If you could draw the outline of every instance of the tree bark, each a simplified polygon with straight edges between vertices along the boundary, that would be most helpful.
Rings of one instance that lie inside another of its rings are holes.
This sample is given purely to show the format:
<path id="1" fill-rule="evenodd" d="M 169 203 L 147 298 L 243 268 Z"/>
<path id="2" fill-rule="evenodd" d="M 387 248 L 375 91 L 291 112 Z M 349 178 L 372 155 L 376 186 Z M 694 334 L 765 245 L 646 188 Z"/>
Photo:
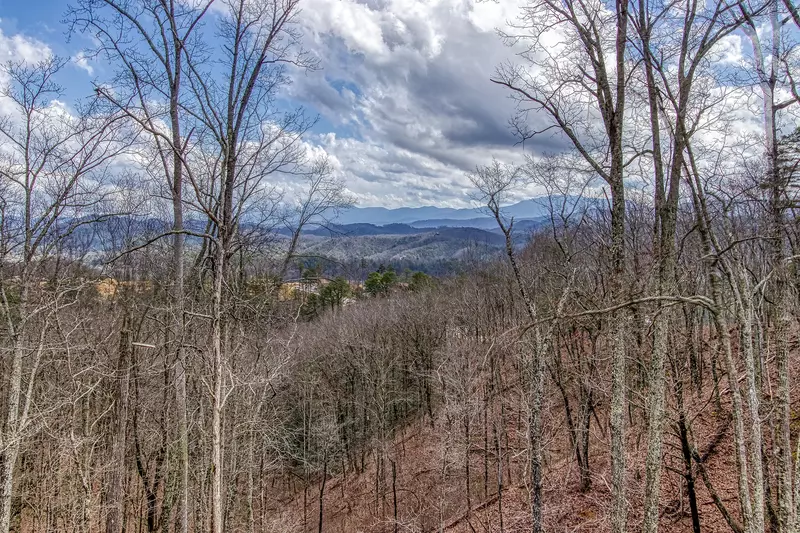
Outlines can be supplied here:
<path id="1" fill-rule="evenodd" d="M 123 515 L 124 505 L 123 482 L 125 475 L 125 460 L 128 407 L 128 400 L 131 358 L 130 354 L 132 349 L 127 315 L 123 320 L 122 330 L 120 331 L 119 356 L 116 375 L 117 383 L 115 418 L 115 429 L 111 449 L 112 465 L 111 478 L 108 485 L 108 510 L 105 529 L 106 533 L 121 533 L 123 528 Z"/>

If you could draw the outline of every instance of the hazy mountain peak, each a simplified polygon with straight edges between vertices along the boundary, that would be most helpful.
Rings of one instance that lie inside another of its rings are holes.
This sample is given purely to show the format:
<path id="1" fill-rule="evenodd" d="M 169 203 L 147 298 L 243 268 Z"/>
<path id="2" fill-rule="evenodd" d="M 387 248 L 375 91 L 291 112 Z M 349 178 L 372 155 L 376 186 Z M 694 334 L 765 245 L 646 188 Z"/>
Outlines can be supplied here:
<path id="1" fill-rule="evenodd" d="M 378 226 L 397 223 L 408 224 L 418 227 L 460 226 L 486 227 L 480 220 L 490 220 L 491 216 L 486 209 L 481 207 L 467 208 L 451 208 L 431 206 L 405 207 L 391 209 L 383 207 L 355 207 L 342 213 L 335 221 L 340 224 L 355 224 L 362 223 L 373 224 Z M 503 210 L 504 215 L 518 219 L 534 219 L 543 217 L 548 213 L 550 204 L 559 206 L 564 202 L 583 202 L 587 200 L 573 197 L 554 196 L 533 198 L 525 200 L 506 206 Z"/>

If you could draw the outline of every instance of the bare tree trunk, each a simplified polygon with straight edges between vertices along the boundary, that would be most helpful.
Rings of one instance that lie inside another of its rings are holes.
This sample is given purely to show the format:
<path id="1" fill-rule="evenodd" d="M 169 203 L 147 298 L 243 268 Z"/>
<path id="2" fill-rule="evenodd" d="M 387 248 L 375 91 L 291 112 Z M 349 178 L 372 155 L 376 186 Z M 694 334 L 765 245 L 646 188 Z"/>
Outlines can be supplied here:
<path id="1" fill-rule="evenodd" d="M 629 5 L 628 0 L 616 0 L 616 44 L 615 48 L 616 72 L 615 102 L 606 119 L 606 125 L 611 153 L 611 166 L 607 180 L 611 189 L 612 204 L 611 223 L 611 297 L 616 304 L 623 299 L 623 288 L 625 269 L 625 211 L 623 134 L 626 88 L 626 45 L 628 38 L 628 19 Z M 625 411 L 627 403 L 626 338 L 626 314 L 624 310 L 613 311 L 611 319 L 611 329 L 613 337 L 612 356 L 612 384 L 610 414 L 611 439 L 612 501 L 612 533 L 623 533 L 627 530 Z"/>
<path id="2" fill-rule="evenodd" d="M 610 324 L 613 337 L 612 344 L 612 362 L 611 375 L 612 387 L 610 412 L 612 491 L 612 533 L 625 533 L 627 524 L 626 475 L 625 412 L 627 403 L 626 314 L 624 310 L 617 310 L 612 313 Z M 624 193 L 620 168 L 619 184 L 615 186 L 612 181 L 612 275 L 611 283 L 613 299 L 618 302 L 622 297 L 622 287 L 624 272 L 624 218 L 625 214 Z"/>
<path id="3" fill-rule="evenodd" d="M 502 470 L 503 468 L 500 440 L 496 425 L 493 421 L 492 427 L 494 439 L 496 457 L 496 461 L 498 494 L 498 508 L 500 533 L 504 533 L 503 499 L 503 491 L 504 487 Z"/>
<path id="4" fill-rule="evenodd" d="M 222 436 L 223 382 L 224 378 L 223 353 L 223 269 L 225 258 L 222 242 L 223 237 L 216 243 L 214 284 L 213 291 L 212 314 L 212 349 L 213 355 L 212 425 L 211 429 L 212 437 L 211 466 L 211 507 L 212 533 L 223 533 L 223 512 L 222 449 L 223 445 Z M 224 230 L 220 227 L 220 233 Z"/>
<path id="5" fill-rule="evenodd" d="M 127 429 L 129 381 L 130 377 L 131 345 L 129 325 L 127 315 L 123 320 L 122 328 L 120 332 L 119 355 L 116 376 L 118 380 L 115 415 L 116 421 L 112 444 L 112 467 L 111 478 L 108 485 L 108 510 L 105 529 L 106 533 L 121 533 L 123 529 L 123 512 L 124 506 L 123 481 L 126 474 L 125 467 L 126 435 Z"/>
<path id="6" fill-rule="evenodd" d="M 785 306 L 786 299 L 784 279 L 785 274 L 783 236 L 783 189 L 779 166 L 776 124 L 778 109 L 786 106 L 776 103 L 777 70 L 781 65 L 782 41 L 781 33 L 782 25 L 778 0 L 770 0 L 765 4 L 770 33 L 769 50 L 763 50 L 760 33 L 761 29 L 746 6 L 739 8 L 745 20 L 741 27 L 752 44 L 754 68 L 762 94 L 763 106 L 763 128 L 766 144 L 767 175 L 765 184 L 770 192 L 768 210 L 769 218 L 770 258 L 774 278 L 773 307 L 775 356 L 778 373 L 778 383 L 775 406 L 777 412 L 778 426 L 775 434 L 778 513 L 777 520 L 779 533 L 791 531 L 792 515 L 792 479 L 788 360 L 786 341 L 788 318 Z M 770 499 L 764 495 L 764 466 L 762 457 L 755 452 L 755 447 L 762 447 L 758 372 L 761 366 L 753 340 L 754 312 L 750 294 L 743 291 L 750 286 L 744 281 L 737 295 L 741 333 L 742 354 L 745 360 L 748 405 L 753 419 L 751 438 L 751 457 L 753 469 L 754 530 L 762 531 L 764 524 L 764 504 L 771 505 Z M 746 280 L 747 272 L 741 272 L 739 279 Z"/>
<path id="7" fill-rule="evenodd" d="M 757 361 L 753 343 L 753 315 L 752 304 L 747 296 L 741 295 L 741 288 L 736 296 L 737 302 L 738 319 L 740 331 L 740 351 L 745 364 L 746 384 L 746 398 L 750 415 L 751 428 L 750 433 L 750 462 L 752 470 L 751 490 L 752 494 L 753 511 L 751 528 L 754 533 L 764 531 L 765 524 L 764 509 L 765 502 L 764 495 L 764 477 L 762 456 L 763 438 L 762 433 L 759 391 L 756 376 Z M 739 279 L 745 279 L 746 272 L 739 272 Z M 731 378 L 736 379 L 735 375 Z"/>
<path id="8" fill-rule="evenodd" d="M 726 306 L 722 294 L 720 269 L 729 270 L 723 259 L 715 255 L 714 251 L 719 250 L 719 246 L 710 228 L 710 218 L 706 203 L 706 197 L 690 144 L 687 149 L 692 178 L 690 182 L 700 235 L 707 267 L 712 300 L 714 304 L 711 314 L 720 339 L 729 386 L 732 397 L 732 412 L 734 431 L 734 445 L 737 468 L 737 479 L 739 500 L 745 532 L 753 532 L 753 504 L 749 489 L 750 480 L 745 432 L 743 400 L 738 381 L 738 371 L 734 357 L 728 321 L 726 317 Z"/>
<path id="9" fill-rule="evenodd" d="M 394 533 L 398 533 L 399 531 L 398 509 L 397 492 L 397 478 L 396 465 L 394 460 L 391 461 L 392 469 L 392 481 L 393 503 L 393 510 L 394 524 L 393 529 Z M 467 513 L 469 516 L 469 505 Z"/>
<path id="10" fill-rule="evenodd" d="M 320 487 L 319 498 L 318 529 L 318 533 L 322 533 L 323 531 L 324 500 L 324 493 L 327 480 L 327 473 L 328 463 L 327 450 L 326 450 L 323 462 L 323 470 L 321 483 Z M 396 516 L 396 495 L 395 497 L 395 518 Z M 394 474 L 394 464 L 392 461 L 393 472 Z"/>
<path id="11" fill-rule="evenodd" d="M 769 22 L 771 42 L 768 51 L 764 52 L 752 19 L 748 17 L 744 27 L 753 47 L 753 55 L 763 99 L 763 113 L 767 166 L 766 186 L 769 190 L 768 204 L 770 251 L 769 264 L 772 270 L 773 280 L 771 318 L 773 323 L 772 336 L 777 374 L 777 390 L 775 396 L 775 410 L 777 422 L 775 447 L 777 487 L 778 521 L 778 533 L 793 531 L 792 524 L 794 520 L 792 478 L 790 389 L 788 336 L 789 330 L 788 292 L 789 288 L 784 241 L 784 212 L 786 208 L 786 190 L 789 176 L 783 176 L 777 134 L 778 110 L 787 104 L 776 103 L 777 69 L 781 63 L 782 43 L 781 31 L 783 26 L 778 0 L 770 0 L 767 5 L 767 17 Z"/>
<path id="12" fill-rule="evenodd" d="M 13 488 L 16 464 L 24 431 L 27 424 L 33 385 L 44 345 L 44 334 L 46 327 L 42 326 L 37 346 L 32 347 L 33 353 L 29 355 L 26 343 L 28 333 L 27 322 L 30 318 L 28 314 L 28 299 L 29 295 L 28 274 L 23 271 L 18 308 L 20 319 L 18 326 L 14 326 L 11 317 L 9 304 L 5 292 L 3 292 L 3 307 L 8 318 L 12 344 L 12 352 L 11 373 L 9 377 L 5 418 L 5 422 L 0 440 L 0 533 L 8 533 L 11 526 Z M 23 364 L 27 355 L 33 358 L 32 367 L 28 372 L 26 391 L 23 391 Z M 23 400 L 23 392 L 27 393 Z"/>
<path id="13" fill-rule="evenodd" d="M 12 495 L 15 467 L 20 445 L 21 429 L 24 420 L 20 420 L 19 407 L 22 388 L 22 382 L 24 350 L 22 338 L 25 330 L 21 328 L 16 332 L 19 337 L 15 339 L 12 358 L 11 374 L 8 380 L 6 417 L 0 449 L 0 533 L 8 533 L 11 525 L 11 511 Z"/>
<path id="14" fill-rule="evenodd" d="M 182 43 L 175 37 L 175 76 L 170 101 L 170 111 L 172 126 L 173 159 L 172 192 L 173 216 L 173 267 L 174 273 L 173 288 L 174 326 L 176 341 L 175 393 L 178 422 L 178 453 L 179 475 L 178 519 L 177 528 L 178 533 L 188 533 L 188 519 L 189 467 L 186 378 L 187 362 L 184 346 L 185 324 L 184 297 L 184 251 L 185 245 L 182 190 L 183 186 L 183 143 L 181 136 L 179 113 L 179 102 Z"/>
<path id="15" fill-rule="evenodd" d="M 693 533 L 700 533 L 701 529 L 695 486 L 695 480 L 692 462 L 692 455 L 683 397 L 683 383 L 680 376 L 675 376 L 675 386 L 676 400 L 678 411 L 678 431 L 685 470 L 684 475 L 686 482 L 691 517 L 692 521 Z"/>
<path id="16" fill-rule="evenodd" d="M 793 531 L 800 531 L 800 439 L 797 439 L 796 443 L 795 452 L 794 475 L 794 508 L 793 510 L 794 514 Z"/>
<path id="17" fill-rule="evenodd" d="M 464 451 L 465 455 L 464 465 L 465 473 L 465 491 L 467 511 L 468 516 L 472 508 L 470 489 L 471 485 L 470 474 L 471 474 L 470 467 L 470 414 L 468 406 L 465 416 L 464 423 L 464 431 L 465 447 Z M 393 465 L 393 476 L 395 475 L 394 468 L 394 462 Z"/>
<path id="18" fill-rule="evenodd" d="M 654 320 L 654 336 L 649 374 L 648 419 L 648 446 L 646 460 L 646 477 L 643 528 L 644 533 L 655 533 L 658 527 L 660 492 L 662 464 L 663 428 L 665 417 L 665 363 L 668 345 L 669 312 L 663 303 L 659 303 Z M 680 169 L 669 179 L 675 186 L 674 195 L 671 194 L 665 205 L 658 206 L 662 212 L 657 215 L 661 219 L 659 240 L 659 275 L 657 292 L 661 296 L 667 297 L 672 295 L 674 286 L 675 256 L 674 238 L 677 209 L 677 186 L 680 176 Z M 682 168 L 682 161 L 674 162 L 678 169 Z M 683 151 L 682 145 L 678 150 Z M 682 144 L 676 141 L 676 145 Z"/>
<path id="19" fill-rule="evenodd" d="M 544 354 L 538 353 L 533 356 L 530 373 L 529 396 L 528 401 L 530 406 L 528 439 L 529 439 L 531 482 L 532 493 L 531 498 L 531 516 L 532 520 L 531 531 L 537 533 L 542 532 L 542 510 L 543 506 L 542 493 L 542 487 L 544 448 L 544 442 L 542 414 L 544 387 Z"/>

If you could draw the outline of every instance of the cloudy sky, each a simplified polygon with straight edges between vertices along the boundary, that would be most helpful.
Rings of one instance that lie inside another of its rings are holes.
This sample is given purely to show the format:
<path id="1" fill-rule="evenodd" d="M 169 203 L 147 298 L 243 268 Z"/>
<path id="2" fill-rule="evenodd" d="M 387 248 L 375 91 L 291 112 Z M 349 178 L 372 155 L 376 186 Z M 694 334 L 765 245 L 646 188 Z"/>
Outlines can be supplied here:
<path id="1" fill-rule="evenodd" d="M 518 0 L 304 0 L 301 18 L 308 48 L 319 57 L 323 69 L 297 77 L 286 96 L 318 113 L 321 119 L 309 140 L 332 156 L 349 189 L 358 196 L 360 205 L 404 206 L 435 205 L 458 207 L 469 205 L 469 184 L 465 173 L 495 157 L 510 162 L 523 160 L 523 153 L 506 125 L 514 110 L 506 92 L 489 81 L 496 66 L 513 54 L 500 40 L 494 30 L 516 16 Z M 92 80 L 101 80 L 110 73 L 104 64 L 82 58 L 81 49 L 89 44 L 76 35 L 67 42 L 66 27 L 61 22 L 67 4 L 62 0 L 35 0 L 36 9 L 21 0 L 0 0 L 0 58 L 34 57 L 48 51 L 74 59 L 62 82 L 73 99 L 90 93 Z M 541 139 L 539 149 L 546 148 L 549 139 Z"/>

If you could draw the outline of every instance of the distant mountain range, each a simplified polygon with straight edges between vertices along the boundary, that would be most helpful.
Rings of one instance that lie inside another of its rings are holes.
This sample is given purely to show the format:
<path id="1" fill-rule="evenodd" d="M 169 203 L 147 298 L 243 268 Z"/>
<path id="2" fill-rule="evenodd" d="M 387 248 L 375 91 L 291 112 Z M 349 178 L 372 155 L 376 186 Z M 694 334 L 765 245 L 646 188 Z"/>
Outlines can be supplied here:
<path id="1" fill-rule="evenodd" d="M 346 235 L 329 238 L 319 236 L 307 237 L 302 243 L 301 254 L 323 258 L 342 263 L 355 261 L 386 265 L 403 264 L 425 265 L 443 261 L 457 260 L 468 255 L 484 257 L 494 254 L 504 244 L 504 238 L 499 234 L 472 228 L 441 228 L 436 231 L 418 231 L 414 233 L 370 234 L 363 233 Z"/>
<path id="2" fill-rule="evenodd" d="M 446 208 L 431 206 L 424 207 L 391 209 L 380 207 L 355 207 L 343 212 L 336 219 L 336 223 L 344 225 L 365 223 L 380 226 L 391 224 L 407 224 L 414 227 L 476 227 L 484 229 L 496 228 L 496 224 L 486 208 Z M 563 204 L 568 206 L 587 201 L 572 197 L 554 196 L 525 200 L 502 208 L 504 216 L 518 220 L 527 219 L 540 219 L 549 213 L 551 203 L 559 209 Z"/>
<path id="3" fill-rule="evenodd" d="M 345 237 L 391 235 L 408 235 L 432 233 L 452 236 L 458 234 L 460 238 L 468 238 L 480 241 L 490 241 L 502 236 L 502 232 L 493 218 L 464 220 L 462 225 L 451 219 L 436 219 L 414 222 L 413 224 L 395 223 L 380 225 L 369 223 L 313 225 L 304 229 L 303 233 L 305 237 L 311 236 L 324 237 Z M 533 231 L 545 221 L 544 217 L 533 219 L 523 219 L 515 220 L 513 228 L 516 236 Z M 282 229 L 278 232 L 288 237 L 291 232 L 287 229 Z"/>
<path id="4" fill-rule="evenodd" d="M 310 261 L 321 260 L 336 265 L 358 265 L 361 270 L 384 264 L 441 274 L 451 272 L 463 261 L 483 260 L 499 255 L 504 247 L 505 241 L 496 221 L 487 211 L 476 208 L 455 209 L 456 208 L 427 207 L 390 209 L 371 207 L 350 209 L 342 213 L 329 224 L 308 226 L 303 231 L 298 252 Z M 70 243 L 78 249 L 89 251 L 120 250 L 132 246 L 169 229 L 170 222 L 156 218 L 121 216 L 112 216 L 99 222 L 82 226 L 70 236 Z M 514 218 L 515 243 L 522 245 L 531 232 L 547 222 L 550 206 L 569 206 L 586 202 L 569 197 L 554 197 L 527 200 L 505 207 L 502 215 L 507 219 Z M 205 231 L 202 220 L 187 220 L 186 227 L 198 232 Z M 278 245 L 292 233 L 287 229 L 278 229 Z M 190 247 L 199 244 L 199 239 L 190 236 L 187 241 Z M 66 229 L 75 221 L 65 221 Z"/>
<path id="5" fill-rule="evenodd" d="M 336 269 L 342 265 L 357 264 L 367 268 L 386 265 L 441 274 L 456 270 L 466 261 L 485 260 L 500 255 L 506 241 L 496 221 L 487 210 L 479 208 L 445 208 L 429 206 L 427 207 L 390 209 L 379 207 L 352 208 L 335 217 L 333 224 L 309 227 L 304 230 L 300 248 L 301 255 L 323 261 L 328 260 L 333 263 L 328 268 Z M 513 217 L 515 242 L 520 246 L 531 232 L 548 221 L 550 210 L 586 205 L 590 201 L 571 197 L 556 196 L 526 200 L 503 208 L 502 213 L 507 222 Z"/>

